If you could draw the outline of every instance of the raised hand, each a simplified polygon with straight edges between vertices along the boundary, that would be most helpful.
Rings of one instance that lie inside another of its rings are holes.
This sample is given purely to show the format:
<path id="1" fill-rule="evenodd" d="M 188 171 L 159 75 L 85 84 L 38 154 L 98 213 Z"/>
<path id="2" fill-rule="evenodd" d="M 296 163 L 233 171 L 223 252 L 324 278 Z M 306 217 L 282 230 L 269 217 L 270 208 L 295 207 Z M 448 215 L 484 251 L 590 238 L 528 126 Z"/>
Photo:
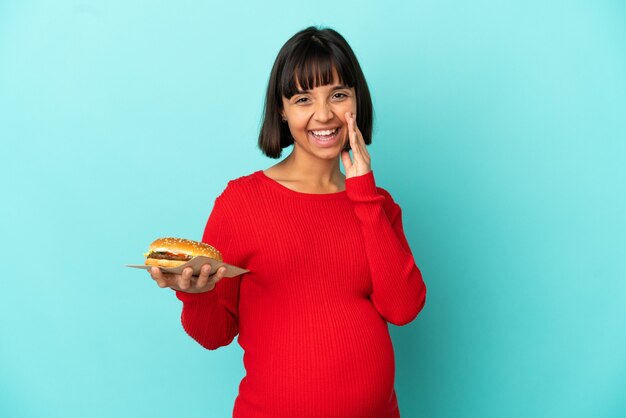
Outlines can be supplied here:
<path id="1" fill-rule="evenodd" d="M 350 112 L 346 112 L 345 115 L 348 127 L 348 133 L 350 144 L 352 151 L 352 160 L 348 151 L 342 151 L 341 155 L 341 159 L 345 169 L 346 179 L 366 174 L 371 171 L 371 159 L 362 135 L 356 124 L 355 116 Z"/>

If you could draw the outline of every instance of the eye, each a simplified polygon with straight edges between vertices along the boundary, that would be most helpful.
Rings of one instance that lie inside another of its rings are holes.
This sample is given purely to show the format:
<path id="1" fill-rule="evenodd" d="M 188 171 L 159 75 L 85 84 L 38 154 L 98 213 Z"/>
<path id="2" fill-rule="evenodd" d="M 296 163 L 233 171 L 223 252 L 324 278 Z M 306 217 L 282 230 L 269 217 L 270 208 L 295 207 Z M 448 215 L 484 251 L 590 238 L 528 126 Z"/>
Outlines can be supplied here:
<path id="1" fill-rule="evenodd" d="M 348 97 L 348 95 L 342 92 L 337 92 L 336 94 L 335 92 L 334 98 L 341 99 Z"/>
<path id="2" fill-rule="evenodd" d="M 299 103 L 305 103 L 309 100 L 308 99 L 307 97 L 300 97 L 302 98 L 298 98 L 294 103 L 298 104 Z"/>

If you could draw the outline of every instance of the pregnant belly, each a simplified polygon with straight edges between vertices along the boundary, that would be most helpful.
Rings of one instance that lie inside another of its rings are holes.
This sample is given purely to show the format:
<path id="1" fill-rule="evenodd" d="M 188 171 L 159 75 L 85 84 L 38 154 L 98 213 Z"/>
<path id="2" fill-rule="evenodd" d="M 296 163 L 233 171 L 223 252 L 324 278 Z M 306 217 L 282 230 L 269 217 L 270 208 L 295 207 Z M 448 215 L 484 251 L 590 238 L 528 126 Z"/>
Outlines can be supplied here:
<path id="1" fill-rule="evenodd" d="M 244 331 L 260 329 L 256 327 L 244 327 L 239 341 L 245 351 L 244 358 L 247 373 L 240 387 L 240 393 L 236 403 L 235 416 L 302 417 L 341 417 L 346 418 L 387 417 L 395 399 L 393 390 L 394 380 L 394 359 L 393 350 L 386 323 L 378 314 L 369 301 L 364 301 L 346 310 L 344 306 L 324 315 L 306 315 L 294 313 L 278 320 L 265 317 L 265 333 L 251 334 Z"/>

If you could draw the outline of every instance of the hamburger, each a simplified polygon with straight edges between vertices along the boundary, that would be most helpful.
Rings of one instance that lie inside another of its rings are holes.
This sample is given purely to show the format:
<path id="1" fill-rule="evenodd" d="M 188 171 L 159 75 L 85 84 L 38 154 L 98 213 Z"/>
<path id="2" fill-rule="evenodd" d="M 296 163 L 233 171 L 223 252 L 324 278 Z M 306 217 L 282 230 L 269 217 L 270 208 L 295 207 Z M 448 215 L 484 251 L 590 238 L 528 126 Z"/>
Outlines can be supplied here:
<path id="1" fill-rule="evenodd" d="M 145 265 L 169 268 L 177 267 L 186 263 L 196 256 L 205 256 L 219 261 L 223 261 L 221 253 L 216 249 L 210 245 L 201 242 L 180 238 L 165 237 L 157 239 L 151 243 L 148 252 L 144 255 L 146 256 Z"/>

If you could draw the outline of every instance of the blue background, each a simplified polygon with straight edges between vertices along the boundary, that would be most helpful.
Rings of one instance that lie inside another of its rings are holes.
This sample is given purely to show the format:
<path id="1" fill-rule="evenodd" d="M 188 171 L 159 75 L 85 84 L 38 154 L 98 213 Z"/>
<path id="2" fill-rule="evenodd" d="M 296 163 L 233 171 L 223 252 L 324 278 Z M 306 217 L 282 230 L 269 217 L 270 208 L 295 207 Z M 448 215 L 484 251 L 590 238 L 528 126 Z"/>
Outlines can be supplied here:
<path id="1" fill-rule="evenodd" d="M 429 289 L 425 310 L 407 327 L 390 326 L 397 356 L 397 390 L 403 417 L 453 418 L 462 417 L 626 417 L 625 198 L 626 116 L 626 4 L 622 1 L 418 1 L 365 3 L 356 1 L 277 2 L 123 1 L 5 1 L 0 1 L 0 173 L 2 177 L 0 329 L 0 415 L 4 417 L 228 417 L 243 373 L 240 348 L 236 344 L 208 353 L 185 335 L 179 321 L 180 303 L 169 290 L 159 289 L 144 272 L 123 267 L 141 261 L 148 244 L 157 236 L 172 235 L 199 239 L 214 200 L 228 180 L 274 164 L 255 148 L 266 84 L 277 50 L 295 32 L 313 23 L 333 26 L 345 36 L 359 57 L 372 91 L 376 113 L 374 142 L 370 150 L 378 184 L 388 189 L 403 208 L 406 233 Z"/>

